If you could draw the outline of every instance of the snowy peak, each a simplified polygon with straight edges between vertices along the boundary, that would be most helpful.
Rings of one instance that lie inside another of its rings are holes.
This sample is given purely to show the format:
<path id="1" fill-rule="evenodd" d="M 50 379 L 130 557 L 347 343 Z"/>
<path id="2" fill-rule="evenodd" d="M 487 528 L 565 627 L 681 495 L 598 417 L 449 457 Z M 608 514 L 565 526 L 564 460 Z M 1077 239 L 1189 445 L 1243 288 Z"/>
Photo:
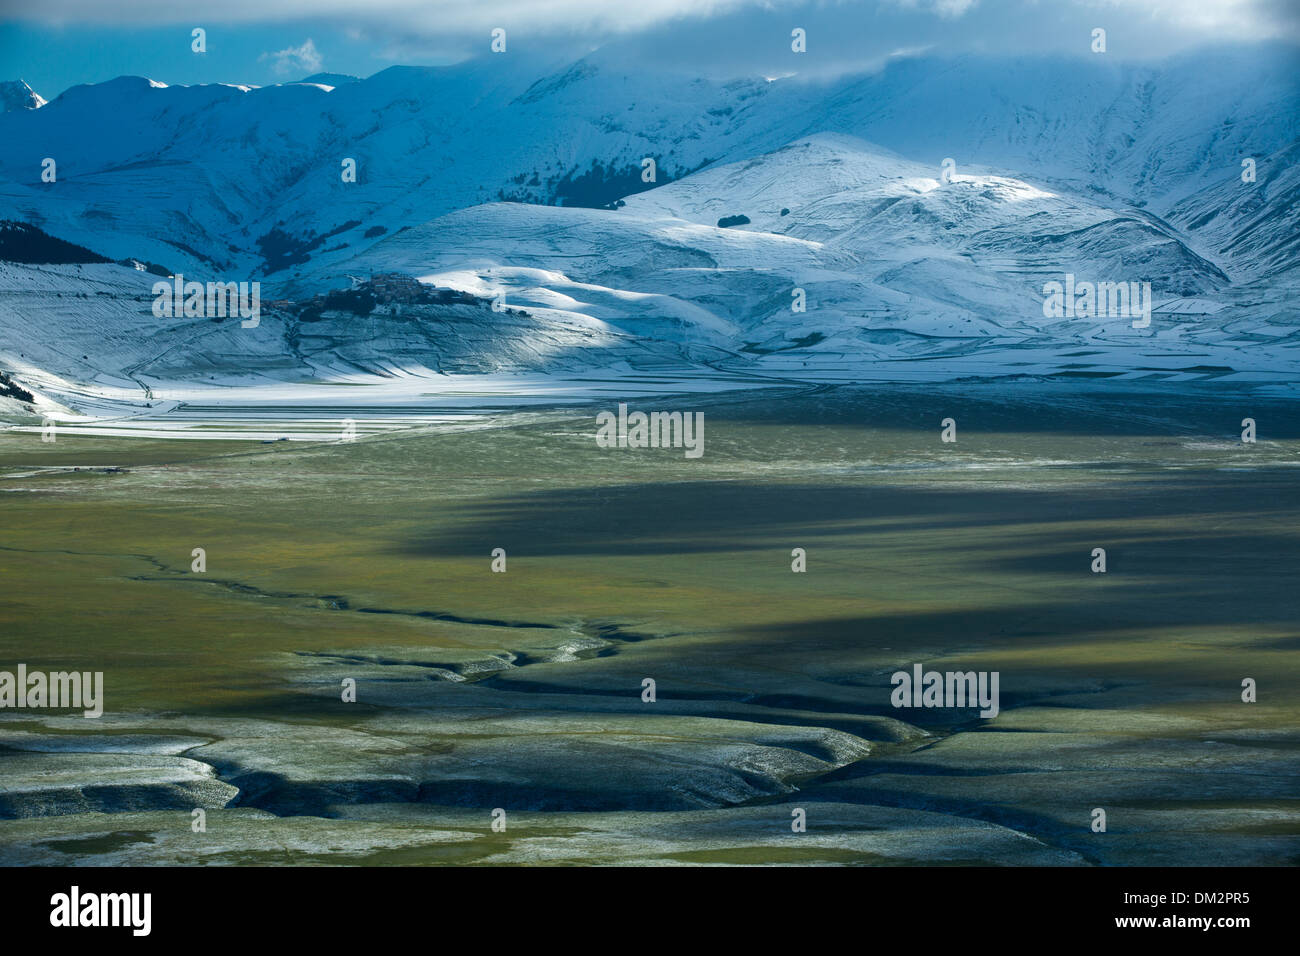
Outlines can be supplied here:
<path id="1" fill-rule="evenodd" d="M 320 73 L 300 82 L 258 89 L 218 85 L 171 87 L 136 76 L 71 89 L 43 109 L 0 117 L 0 217 L 44 224 L 48 232 L 118 259 L 140 256 L 173 268 L 255 271 L 276 282 L 354 256 L 382 237 L 453 211 L 496 200 L 600 208 L 706 168 L 765 155 L 812 136 L 807 148 L 859 139 L 879 143 L 840 168 L 832 161 L 820 165 L 827 186 L 872 173 L 861 166 L 873 155 L 890 182 L 848 184 L 881 202 L 898 199 L 899 156 L 916 166 L 904 179 L 936 183 L 944 157 L 955 157 L 957 191 L 921 203 L 938 208 L 969 192 L 974 169 L 998 170 L 1046 191 L 1090 195 L 1110 207 L 1137 206 L 1159 213 L 1231 174 L 1243 156 L 1268 156 L 1294 142 L 1297 93 L 1277 54 L 1220 54 L 1211 61 L 1177 61 L 1145 67 L 1023 59 L 901 60 L 876 73 L 821 81 L 718 81 L 641 71 L 596 54 L 568 64 L 482 58 L 446 67 L 392 67 L 363 80 Z M 686 218 L 711 225 L 730 215 L 747 214 L 755 227 L 820 240 L 823 225 L 793 215 L 782 223 L 762 223 L 742 210 L 721 210 L 708 218 Z M 63 187 L 48 190 L 30 176 L 45 156 L 58 156 Z M 356 181 L 340 181 L 340 163 L 346 156 L 357 164 Z M 655 159 L 657 180 L 643 180 L 645 158 Z M 1019 188 L 989 180 L 980 189 Z"/>
<path id="2" fill-rule="evenodd" d="M 0 81 L 0 112 L 6 112 L 22 110 L 34 110 L 46 105 L 46 100 L 38 94 L 22 80 Z"/>
<path id="3" fill-rule="evenodd" d="M 323 72 L 314 74 L 297 82 L 303 84 L 322 86 L 331 89 L 359 82 L 360 78 L 352 75 L 335 73 L 327 73 Z"/>
<path id="4" fill-rule="evenodd" d="M 548 370 L 646 359 L 821 374 L 829 362 L 847 373 L 935 362 L 924 375 L 1060 369 L 1068 357 L 1102 355 L 1125 375 L 1204 367 L 1287 373 L 1300 366 L 1300 336 L 1293 319 L 1300 179 L 1296 157 L 1300 94 L 1281 57 L 1267 49 L 1138 66 L 1025 58 L 897 61 L 875 74 L 806 80 L 723 82 L 629 67 L 604 55 L 550 66 L 483 59 L 445 67 L 392 67 L 360 81 L 324 74 L 270 87 L 167 86 L 136 76 L 69 90 L 45 108 L 0 114 L 0 219 L 38 226 L 12 232 L 0 269 L 0 363 L 36 382 L 28 365 L 70 382 L 148 379 L 157 384 L 242 370 L 297 379 L 365 369 Z M 205 281 L 259 281 L 268 313 L 252 335 L 233 323 L 156 322 L 143 337 L 138 323 L 153 277 L 122 262 Z M 359 312 L 310 305 L 358 277 L 398 273 L 454 296 L 450 304 L 381 303 Z M 1089 290 L 1061 308 L 1051 288 L 1107 289 L 1104 315 Z M 58 157 L 58 180 L 41 181 L 42 158 Z M 506 304 L 504 309 L 469 306 L 455 296 Z"/>
<path id="5" fill-rule="evenodd" d="M 875 263 L 885 268 L 938 256 L 955 256 L 964 271 L 974 264 L 986 274 L 1010 271 L 1031 280 L 1068 271 L 1072 262 L 1094 261 L 1110 270 L 1122 268 L 1122 255 L 1142 248 L 1141 278 L 1190 293 L 1210 291 L 1222 282 L 1223 274 L 1195 256 L 1148 215 L 1065 190 L 1049 191 L 1015 177 L 974 169 L 959 171 L 918 163 L 861 140 L 840 134 L 820 134 L 752 159 L 709 169 L 625 200 L 619 211 L 640 217 L 680 219 L 702 225 L 779 234 L 837 249 L 863 264 Z M 920 277 L 909 267 L 907 276 L 914 280 Z"/>

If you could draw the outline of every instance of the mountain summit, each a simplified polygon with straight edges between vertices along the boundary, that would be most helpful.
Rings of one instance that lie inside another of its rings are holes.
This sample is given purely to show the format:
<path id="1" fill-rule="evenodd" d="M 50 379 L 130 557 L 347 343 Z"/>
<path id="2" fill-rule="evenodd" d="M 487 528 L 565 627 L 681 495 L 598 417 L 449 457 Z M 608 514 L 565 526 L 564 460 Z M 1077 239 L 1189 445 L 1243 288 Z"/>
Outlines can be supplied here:
<path id="1" fill-rule="evenodd" d="M 34 110 L 46 105 L 47 101 L 33 90 L 22 80 L 0 81 L 0 112 L 6 112 L 20 110 Z"/>
<path id="2" fill-rule="evenodd" d="M 1295 171 L 1300 94 L 1287 52 L 1268 46 L 1133 64 L 1023 57 L 898 60 L 879 72 L 824 80 L 720 81 L 623 67 L 597 55 L 539 73 L 535 62 L 470 61 L 444 68 L 393 67 L 357 82 L 178 86 L 132 77 L 70 89 L 45 108 L 0 114 L 0 219 L 16 223 L 0 268 L 0 363 L 32 390 L 79 402 L 82 386 L 144 396 L 193 386 L 445 374 L 545 374 L 613 367 L 703 367 L 736 375 L 827 380 L 1230 375 L 1294 378 L 1300 366 L 1300 336 L 1291 305 L 1300 287 L 1294 247 L 1300 176 Z M 263 314 L 249 327 L 217 309 L 151 310 L 160 276 L 201 284 L 257 283 Z M 392 283 L 415 291 L 401 300 L 384 299 Z"/>

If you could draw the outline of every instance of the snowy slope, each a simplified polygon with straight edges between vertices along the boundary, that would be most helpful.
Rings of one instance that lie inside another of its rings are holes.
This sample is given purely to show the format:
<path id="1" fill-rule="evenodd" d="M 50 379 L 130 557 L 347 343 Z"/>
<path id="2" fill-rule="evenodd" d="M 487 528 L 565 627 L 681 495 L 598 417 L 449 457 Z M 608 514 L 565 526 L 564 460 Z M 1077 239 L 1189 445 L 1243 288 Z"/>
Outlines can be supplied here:
<path id="1" fill-rule="evenodd" d="M 0 113 L 19 110 L 34 110 L 46 105 L 47 101 L 33 90 L 22 80 L 0 82 Z"/>
<path id="2" fill-rule="evenodd" d="M 0 364 L 26 385 L 74 405 L 100 395 L 146 403 L 200 383 L 251 387 L 365 376 L 571 372 L 617 364 L 725 368 L 736 373 L 870 378 L 874 375 L 1052 374 L 1083 354 L 1121 375 L 1206 367 L 1293 377 L 1298 333 L 1290 308 L 1300 283 L 1295 263 L 1300 100 L 1290 50 L 1265 46 L 1135 66 L 1104 60 L 898 60 L 877 74 L 822 81 L 746 79 L 724 84 L 674 75 L 629 75 L 601 52 L 571 65 L 496 58 L 436 69 L 395 67 L 364 80 L 323 75 L 280 87 L 173 87 L 136 77 L 71 89 L 44 107 L 0 114 L 0 219 L 20 220 L 113 259 L 158 264 L 194 280 L 261 280 L 264 300 L 293 299 L 290 310 L 267 309 L 259 329 L 205 319 L 156 319 L 149 310 L 152 275 L 117 265 L 0 265 Z M 359 277 L 392 271 L 489 300 L 503 294 L 506 312 L 468 304 L 300 317 L 300 303 Z M 1069 274 L 1088 281 L 1150 282 L 1157 310 L 1150 329 L 1133 329 L 1125 318 L 1045 317 L 1042 285 Z M 1257 159 L 1258 182 L 1241 182 L 1241 157 Z M 57 160 L 57 182 L 41 182 L 42 158 Z M 340 180 L 342 159 L 356 159 L 358 182 Z M 640 178 L 645 156 L 656 159 L 656 181 Z M 957 160 L 951 182 L 940 176 L 944 157 Z"/>
<path id="3" fill-rule="evenodd" d="M 599 318 L 630 333 L 725 347 L 773 350 L 811 335 L 867 351 L 906 339 L 912 349 L 966 348 L 969 339 L 1017 339 L 1042 333 L 1073 340 L 1088 334 L 1128 335 L 1126 320 L 1045 319 L 1041 285 L 1070 271 L 1092 281 L 1151 282 L 1157 301 L 1215 294 L 1230 282 L 1216 266 L 1193 253 L 1168 226 L 1141 211 L 1117 211 L 1001 176 L 960 174 L 947 185 L 929 175 L 934 171 L 849 137 L 823 134 L 749 161 L 710 169 L 628 199 L 616 212 L 496 203 L 459 211 L 388 238 L 339 268 L 354 275 L 393 267 L 433 283 L 495 296 L 523 306 L 554 306 Z M 795 288 L 805 289 L 807 312 L 792 311 Z M 738 215 L 749 222 L 725 227 L 718 224 Z"/>
<path id="4" fill-rule="evenodd" d="M 1300 104 L 1293 51 L 1269 48 L 1191 55 L 1156 66 L 1128 66 L 1106 59 L 899 59 L 879 73 L 824 82 L 752 79 L 723 84 L 672 74 L 630 75 L 600 51 L 577 63 L 557 66 L 511 57 L 491 57 L 447 68 L 391 68 L 362 81 L 334 86 L 306 83 L 264 88 L 226 86 L 172 87 L 135 77 L 69 90 L 42 109 L 0 115 L 0 217 L 22 219 L 116 259 L 134 256 L 176 269 L 230 271 L 275 281 L 299 270 L 303 256 L 318 266 L 353 255 L 378 237 L 447 212 L 496 199 L 595 204 L 639 189 L 642 158 L 656 158 L 660 183 L 701 167 L 761 155 L 802 137 L 830 131 L 854 135 L 937 168 L 943 157 L 1032 179 L 1095 191 L 1158 211 L 1220 179 L 1234 179 L 1242 156 L 1271 154 L 1294 143 Z M 347 157 L 358 161 L 358 182 L 342 183 L 339 164 Z M 40 182 L 41 159 L 58 160 L 59 182 Z"/>
<path id="5" fill-rule="evenodd" d="M 1169 222 L 1206 244 L 1239 280 L 1285 281 L 1288 272 L 1293 275 L 1300 260 L 1300 145 L 1299 141 L 1271 155 L 1256 157 L 1256 179 L 1252 182 L 1244 181 L 1241 175 L 1227 177 L 1176 203 L 1167 214 Z"/>

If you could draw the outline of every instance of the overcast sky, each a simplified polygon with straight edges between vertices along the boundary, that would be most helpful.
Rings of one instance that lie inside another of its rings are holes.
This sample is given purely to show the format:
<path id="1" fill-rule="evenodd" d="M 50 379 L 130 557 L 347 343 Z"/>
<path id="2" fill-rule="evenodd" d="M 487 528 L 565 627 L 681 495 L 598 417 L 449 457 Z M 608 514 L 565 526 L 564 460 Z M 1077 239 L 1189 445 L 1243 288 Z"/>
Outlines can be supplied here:
<path id="1" fill-rule="evenodd" d="M 1108 55 L 1125 59 L 1154 58 L 1213 43 L 1250 43 L 1274 38 L 1300 44 L 1300 0 L 669 0 L 114 0 L 0 0 L 0 79 L 22 78 L 49 99 L 76 83 L 97 82 L 125 74 L 144 75 L 166 83 L 237 82 L 261 85 L 292 81 L 322 70 L 367 76 L 393 64 L 438 65 L 487 54 L 492 28 L 507 30 L 507 52 L 571 58 L 599 46 L 617 46 L 622 63 L 643 59 L 658 65 L 725 76 L 839 71 L 871 66 L 899 51 L 1088 54 L 1092 28 L 1106 28 Z M 790 53 L 790 30 L 806 29 L 808 53 L 796 59 Z M 191 52 L 191 29 L 207 30 L 207 53 Z"/>

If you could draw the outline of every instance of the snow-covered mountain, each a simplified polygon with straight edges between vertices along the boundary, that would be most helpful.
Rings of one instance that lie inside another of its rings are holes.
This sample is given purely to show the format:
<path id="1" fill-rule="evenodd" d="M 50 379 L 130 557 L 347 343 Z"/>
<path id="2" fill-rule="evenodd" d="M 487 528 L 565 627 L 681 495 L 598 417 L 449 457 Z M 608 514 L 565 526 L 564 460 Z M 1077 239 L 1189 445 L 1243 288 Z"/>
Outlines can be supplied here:
<path id="1" fill-rule="evenodd" d="M 394 67 L 362 81 L 332 87 L 312 82 L 257 89 L 232 86 L 171 87 L 138 77 L 73 88 L 43 109 L 0 117 L 0 213 L 93 248 L 114 259 L 131 256 L 172 265 L 281 273 L 367 244 L 365 232 L 409 225 L 492 199 L 599 206 L 642 188 L 642 159 L 655 157 L 659 184 L 704 166 L 757 156 L 822 131 L 851 134 L 937 169 L 941 159 L 1015 173 L 1032 182 L 1068 184 L 1157 209 L 1222 180 L 1236 180 L 1243 157 L 1265 158 L 1294 143 L 1300 100 L 1295 56 L 1288 47 L 1183 57 L 1158 67 L 1127 66 L 1105 60 L 899 60 L 880 73 L 828 82 L 743 80 L 725 85 L 671 74 L 629 75 L 597 54 L 536 80 L 537 63 L 494 56 L 449 68 Z M 42 182 L 42 160 L 58 162 L 58 183 Z M 357 183 L 342 182 L 341 162 L 357 161 Z"/>
<path id="2" fill-rule="evenodd" d="M 1205 52 L 1147 66 L 1093 59 L 898 59 L 877 73 L 825 81 L 745 79 L 725 84 L 672 74 L 632 74 L 601 53 L 558 67 L 498 56 L 440 69 L 395 67 L 364 80 L 328 75 L 278 87 L 172 87 L 136 77 L 71 89 L 41 109 L 0 114 L 0 220 L 23 222 L 111 261 L 62 265 L 39 259 L 0 266 L 0 366 L 67 396 L 73 382 L 152 383 L 257 375 L 324 377 L 339 371 L 549 369 L 637 361 L 695 363 L 868 378 L 887 361 L 953 359 L 952 374 L 1049 371 L 1080 344 L 1130 372 L 1210 366 L 1291 374 L 1297 335 L 1285 301 L 1297 288 L 1296 157 L 1300 112 L 1295 50 L 1270 46 Z M 260 327 L 148 316 L 153 273 L 214 281 L 260 281 L 269 307 Z M 1150 282 L 1158 319 L 1144 329 L 1116 317 L 1049 316 L 1044 308 L 1043 284 L 1072 274 L 1081 281 Z M 395 271 L 469 294 L 477 304 L 422 303 L 350 314 L 303 305 L 358 278 Z"/>
<path id="3" fill-rule="evenodd" d="M 22 80 L 0 82 L 0 112 L 7 112 L 19 110 L 34 110 L 46 105 L 47 101 L 34 91 Z"/>

